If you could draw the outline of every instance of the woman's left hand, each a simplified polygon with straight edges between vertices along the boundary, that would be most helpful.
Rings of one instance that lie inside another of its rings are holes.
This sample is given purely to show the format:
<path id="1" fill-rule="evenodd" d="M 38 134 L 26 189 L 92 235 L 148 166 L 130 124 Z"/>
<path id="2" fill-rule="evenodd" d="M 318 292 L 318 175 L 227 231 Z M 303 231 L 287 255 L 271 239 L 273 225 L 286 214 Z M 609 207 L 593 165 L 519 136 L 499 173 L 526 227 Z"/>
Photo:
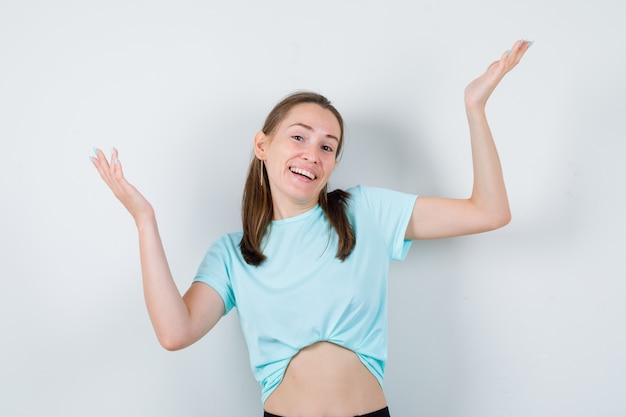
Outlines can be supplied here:
<path id="1" fill-rule="evenodd" d="M 406 239 L 428 239 L 457 236 L 493 230 L 505 225 L 512 219 L 499 158 L 485 113 L 486 102 L 504 76 L 518 64 L 532 43 L 528 41 L 520 40 L 515 43 L 510 51 L 506 51 L 499 60 L 491 64 L 483 74 L 468 85 L 465 90 L 465 103 L 471 142 L 474 182 L 470 199 L 456 199 L 436 197 L 418 197 L 405 235 Z"/>
<path id="2" fill-rule="evenodd" d="M 525 53 L 532 44 L 532 41 L 520 40 L 515 43 L 511 49 L 505 52 L 498 61 L 493 62 L 481 76 L 471 82 L 465 89 L 465 104 L 467 109 L 484 108 L 488 99 L 504 76 L 518 64 Z"/>

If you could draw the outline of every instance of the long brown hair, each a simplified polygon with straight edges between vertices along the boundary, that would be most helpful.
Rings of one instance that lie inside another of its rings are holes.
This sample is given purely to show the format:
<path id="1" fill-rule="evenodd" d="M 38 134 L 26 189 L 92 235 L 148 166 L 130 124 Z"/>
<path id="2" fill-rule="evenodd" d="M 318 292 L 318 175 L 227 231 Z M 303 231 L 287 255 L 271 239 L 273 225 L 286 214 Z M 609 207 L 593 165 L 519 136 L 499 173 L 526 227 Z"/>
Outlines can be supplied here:
<path id="1" fill-rule="evenodd" d="M 261 242 L 273 218 L 273 205 L 269 181 L 264 163 L 253 155 L 249 168 L 243 194 L 242 207 L 243 236 L 240 245 L 242 255 L 248 264 L 257 266 L 261 264 L 266 258 L 261 249 Z M 343 261 L 350 255 L 356 243 L 355 235 L 346 213 L 348 201 L 350 194 L 343 190 L 338 189 L 329 193 L 326 185 L 319 195 L 318 202 L 338 236 L 337 258 Z M 340 127 L 340 135 L 337 150 L 337 158 L 339 158 L 343 145 L 344 127 L 343 118 L 327 98 L 319 94 L 311 92 L 299 92 L 288 96 L 276 105 L 267 117 L 262 132 L 269 136 L 285 118 L 294 106 L 304 103 L 314 103 L 325 109 L 329 110 L 337 119 Z"/>

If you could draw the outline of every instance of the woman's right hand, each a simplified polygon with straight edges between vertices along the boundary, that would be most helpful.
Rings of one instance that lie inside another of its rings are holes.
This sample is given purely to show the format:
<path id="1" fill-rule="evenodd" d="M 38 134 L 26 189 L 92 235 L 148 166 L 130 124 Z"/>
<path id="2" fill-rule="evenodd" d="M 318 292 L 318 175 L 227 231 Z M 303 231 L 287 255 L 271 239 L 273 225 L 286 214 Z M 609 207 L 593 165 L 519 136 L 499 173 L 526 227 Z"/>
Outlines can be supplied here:
<path id="1" fill-rule="evenodd" d="M 91 158 L 102 178 L 118 199 L 132 215 L 137 225 L 139 236 L 139 248 L 143 283 L 146 305 L 159 342 L 168 350 L 177 350 L 194 343 L 212 328 L 224 314 L 224 304 L 221 297 L 213 288 L 201 283 L 193 284 L 183 299 L 173 279 L 162 244 L 152 206 L 142 194 L 125 179 L 118 157 L 118 151 L 114 148 L 109 162 L 101 149 L 95 149 L 95 156 Z"/>
<path id="2" fill-rule="evenodd" d="M 144 221 L 151 221 L 154 217 L 154 211 L 152 206 L 144 196 L 132 185 L 125 179 L 123 172 L 121 163 L 119 162 L 117 149 L 113 149 L 110 162 L 101 150 L 94 147 L 95 156 L 90 158 L 102 178 L 117 198 L 126 208 L 130 212 L 138 227 Z"/>

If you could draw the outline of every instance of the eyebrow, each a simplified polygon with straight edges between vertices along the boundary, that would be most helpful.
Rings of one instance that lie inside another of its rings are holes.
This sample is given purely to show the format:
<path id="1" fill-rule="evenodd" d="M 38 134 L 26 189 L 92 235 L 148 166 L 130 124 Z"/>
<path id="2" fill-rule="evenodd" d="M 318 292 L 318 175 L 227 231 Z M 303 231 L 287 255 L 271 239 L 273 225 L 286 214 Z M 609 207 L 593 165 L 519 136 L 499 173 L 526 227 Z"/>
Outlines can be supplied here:
<path id="1" fill-rule="evenodd" d="M 299 126 L 311 131 L 315 131 L 314 130 L 311 126 L 309 126 L 303 123 L 295 123 L 289 126 L 290 127 Z M 326 137 L 332 139 L 337 140 L 335 141 L 339 142 L 339 139 L 333 135 L 327 134 Z"/>

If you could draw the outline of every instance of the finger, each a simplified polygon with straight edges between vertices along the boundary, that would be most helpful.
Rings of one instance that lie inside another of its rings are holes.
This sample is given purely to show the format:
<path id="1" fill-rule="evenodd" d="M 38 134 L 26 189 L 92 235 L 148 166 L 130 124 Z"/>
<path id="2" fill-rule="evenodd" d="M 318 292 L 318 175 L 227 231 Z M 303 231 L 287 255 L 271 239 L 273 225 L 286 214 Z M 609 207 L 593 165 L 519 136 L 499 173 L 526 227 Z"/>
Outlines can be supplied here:
<path id="1" fill-rule="evenodd" d="M 96 167 L 101 177 L 107 185 L 114 193 L 122 187 L 122 184 L 126 182 L 124 178 L 120 166 L 116 166 L 118 161 L 117 150 L 112 150 L 111 162 L 108 161 L 103 151 L 98 148 L 94 148 L 95 157 L 90 158 Z"/>
<path id="2" fill-rule="evenodd" d="M 108 170 L 109 166 L 107 159 L 102 150 L 98 148 L 94 148 L 94 152 L 96 156 L 94 162 L 96 165 L 104 170 Z"/>
<path id="3" fill-rule="evenodd" d="M 506 51 L 502 56 L 500 60 L 502 67 L 503 75 L 511 70 L 519 63 L 521 59 L 532 43 L 532 42 L 521 39 L 517 41 L 513 44 L 512 48 Z"/>
<path id="4" fill-rule="evenodd" d="M 91 156 L 90 158 L 92 162 L 95 166 L 102 178 L 105 179 L 105 173 L 108 169 L 108 163 L 101 150 L 97 148 L 94 148 L 94 155 L 96 156 Z"/>
<path id="5" fill-rule="evenodd" d="M 110 170 L 111 174 L 115 177 L 117 178 L 118 176 L 118 172 L 117 166 L 119 162 L 119 154 L 116 148 L 114 146 L 111 151 Z"/>
<path id="6" fill-rule="evenodd" d="M 117 149 L 114 148 L 112 156 L 112 166 L 114 175 L 116 180 L 121 186 L 125 188 L 131 185 L 129 183 L 124 175 L 123 170 L 122 164 L 119 158 Z"/>
<path id="7" fill-rule="evenodd" d="M 111 179 L 120 190 L 128 190 L 130 185 L 124 176 L 122 165 L 119 159 L 119 154 L 118 150 L 114 147 L 111 153 L 111 160 L 110 169 Z"/>
<path id="8" fill-rule="evenodd" d="M 117 151 L 115 151 L 115 155 L 112 158 L 112 164 L 113 176 L 114 174 L 116 180 L 122 184 L 126 184 L 127 182 L 124 176 L 123 172 L 122 165 L 117 155 Z"/>
<path id="9" fill-rule="evenodd" d="M 519 62 L 522 57 L 525 53 L 530 47 L 533 43 L 532 41 L 528 41 L 523 39 L 521 39 L 514 44 L 511 51 L 512 51 L 510 55 L 511 55 L 514 62 Z"/>
<path id="10" fill-rule="evenodd" d="M 116 161 L 118 160 L 119 154 L 118 150 L 114 147 L 113 146 L 111 153 L 111 162 L 112 164 Z"/>

